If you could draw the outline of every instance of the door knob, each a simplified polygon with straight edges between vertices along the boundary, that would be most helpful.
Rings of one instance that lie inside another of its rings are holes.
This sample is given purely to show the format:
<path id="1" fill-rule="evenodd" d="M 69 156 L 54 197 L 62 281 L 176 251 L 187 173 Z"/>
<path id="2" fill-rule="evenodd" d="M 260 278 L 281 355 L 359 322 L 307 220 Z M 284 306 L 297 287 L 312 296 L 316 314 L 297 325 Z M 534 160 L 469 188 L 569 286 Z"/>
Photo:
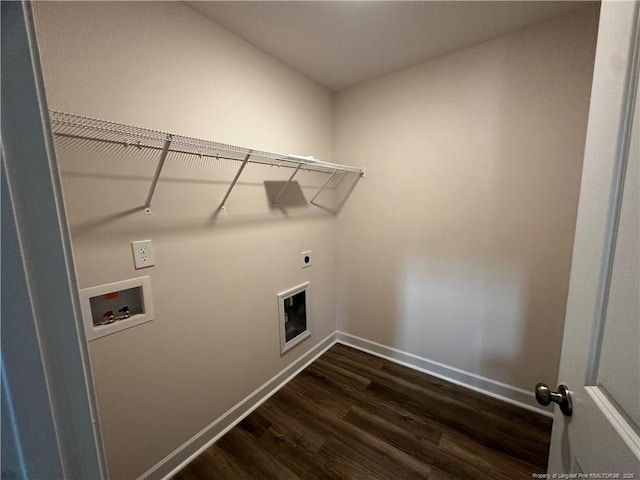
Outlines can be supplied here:
<path id="1" fill-rule="evenodd" d="M 548 405 L 553 402 L 558 404 L 563 414 L 570 417 L 572 413 L 572 403 L 571 394 L 568 387 L 564 384 L 557 385 L 557 392 L 552 392 L 546 383 L 538 383 L 535 388 L 535 396 L 538 403 L 544 406 Z"/>

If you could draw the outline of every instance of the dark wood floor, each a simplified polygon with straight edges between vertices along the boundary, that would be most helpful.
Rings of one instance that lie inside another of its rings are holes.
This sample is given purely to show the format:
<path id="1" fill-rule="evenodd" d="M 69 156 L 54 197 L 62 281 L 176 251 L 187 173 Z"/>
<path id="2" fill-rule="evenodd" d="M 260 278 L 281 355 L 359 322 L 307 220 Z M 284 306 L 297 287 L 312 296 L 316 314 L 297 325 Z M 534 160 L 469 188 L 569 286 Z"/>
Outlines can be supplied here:
<path id="1" fill-rule="evenodd" d="M 222 479 L 360 479 L 364 480 L 441 479 L 531 479 L 533 473 L 545 473 L 551 426 L 551 419 L 339 344 L 334 346 L 243 421 L 176 475 L 173 480 Z"/>

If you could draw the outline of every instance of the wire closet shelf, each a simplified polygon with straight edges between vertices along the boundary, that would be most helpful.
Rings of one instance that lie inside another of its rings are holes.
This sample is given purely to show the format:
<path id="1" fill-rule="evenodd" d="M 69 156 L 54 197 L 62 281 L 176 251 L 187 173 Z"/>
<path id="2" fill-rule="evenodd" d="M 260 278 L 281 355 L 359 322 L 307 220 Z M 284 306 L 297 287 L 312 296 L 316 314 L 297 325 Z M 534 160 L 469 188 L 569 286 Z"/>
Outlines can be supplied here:
<path id="1" fill-rule="evenodd" d="M 321 161 L 314 158 L 258 150 L 180 135 L 61 111 L 50 110 L 50 121 L 54 135 L 59 137 L 121 145 L 127 147 L 156 150 L 159 152 L 159 159 L 144 208 L 150 208 L 152 198 L 165 161 L 169 152 L 193 155 L 203 158 L 230 160 L 241 162 L 240 166 L 218 208 L 219 210 L 224 209 L 225 203 L 243 170 L 248 163 L 285 167 L 295 170 L 273 202 L 274 208 L 282 194 L 300 170 L 330 174 L 325 183 L 312 199 L 311 204 L 335 174 L 358 173 L 358 178 L 364 174 L 363 168 Z"/>

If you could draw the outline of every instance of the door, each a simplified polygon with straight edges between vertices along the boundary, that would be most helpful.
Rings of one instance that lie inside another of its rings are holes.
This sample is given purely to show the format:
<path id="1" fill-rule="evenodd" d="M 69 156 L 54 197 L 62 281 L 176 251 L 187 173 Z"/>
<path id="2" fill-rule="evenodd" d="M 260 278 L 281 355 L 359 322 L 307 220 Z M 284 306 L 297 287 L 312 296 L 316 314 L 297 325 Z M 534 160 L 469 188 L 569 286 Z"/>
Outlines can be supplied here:
<path id="1" fill-rule="evenodd" d="M 557 407 L 555 412 L 548 473 L 578 473 L 563 478 L 640 478 L 640 400 L 639 215 L 638 200 L 640 142 L 639 108 L 634 106 L 638 91 L 638 2 L 606 2 L 602 2 L 581 189 L 559 378 L 560 383 L 568 386 L 573 403 L 571 416 L 566 416 Z"/>

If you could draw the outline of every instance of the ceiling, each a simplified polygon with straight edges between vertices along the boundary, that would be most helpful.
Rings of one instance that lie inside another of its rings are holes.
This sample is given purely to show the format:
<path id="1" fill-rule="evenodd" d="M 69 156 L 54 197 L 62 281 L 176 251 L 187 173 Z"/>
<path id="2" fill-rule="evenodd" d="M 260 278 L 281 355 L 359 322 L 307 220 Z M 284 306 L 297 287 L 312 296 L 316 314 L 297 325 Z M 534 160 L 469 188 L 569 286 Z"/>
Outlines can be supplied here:
<path id="1" fill-rule="evenodd" d="M 192 8 L 305 75 L 331 90 L 339 90 L 427 60 L 522 28 L 553 16 L 557 16 L 582 7 L 589 2 L 573 1 L 397 1 L 198 1 L 186 2 Z"/>

